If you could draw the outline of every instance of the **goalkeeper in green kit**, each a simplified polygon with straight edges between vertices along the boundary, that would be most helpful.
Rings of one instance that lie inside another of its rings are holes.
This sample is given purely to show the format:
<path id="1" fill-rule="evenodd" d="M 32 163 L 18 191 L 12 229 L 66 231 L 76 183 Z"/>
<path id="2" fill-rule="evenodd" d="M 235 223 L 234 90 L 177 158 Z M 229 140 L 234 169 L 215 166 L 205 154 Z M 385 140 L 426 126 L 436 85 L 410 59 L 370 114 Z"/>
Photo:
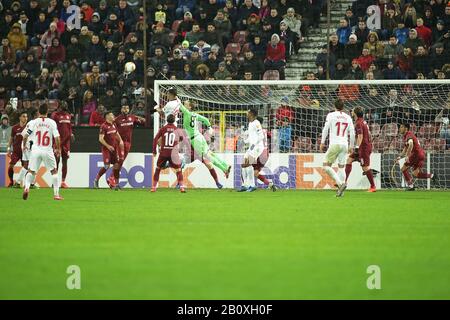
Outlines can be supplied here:
<path id="1" fill-rule="evenodd" d="M 213 165 L 219 168 L 224 174 L 227 179 L 231 170 L 231 166 L 226 162 L 218 157 L 215 153 L 210 150 L 204 136 L 200 132 L 197 127 L 197 121 L 203 123 L 208 129 L 211 134 L 212 129 L 210 121 L 205 117 L 191 111 L 191 106 L 189 103 L 187 106 L 183 105 L 180 100 L 179 110 L 183 115 L 183 126 L 194 150 L 202 159 L 206 158 L 207 160 L 211 161 Z M 176 96 L 176 88 L 170 88 L 167 92 L 171 95 Z"/>

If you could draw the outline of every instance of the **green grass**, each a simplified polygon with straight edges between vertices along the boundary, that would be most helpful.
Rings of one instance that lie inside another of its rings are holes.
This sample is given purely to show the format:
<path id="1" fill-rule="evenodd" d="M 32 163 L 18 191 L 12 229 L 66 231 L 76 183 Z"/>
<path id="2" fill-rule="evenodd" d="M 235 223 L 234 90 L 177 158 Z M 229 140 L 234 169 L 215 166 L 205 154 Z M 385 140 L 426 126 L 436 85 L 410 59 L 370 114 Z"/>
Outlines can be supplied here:
<path id="1" fill-rule="evenodd" d="M 299 299 L 367 299 L 450 298 L 450 192 L 420 192 L 384 191 L 373 194 L 362 192 L 347 192 L 344 198 L 336 199 L 331 191 L 281 191 L 274 193 L 261 190 L 251 194 L 240 194 L 227 190 L 189 190 L 185 195 L 173 190 L 159 190 L 155 195 L 143 190 L 126 190 L 119 192 L 104 190 L 63 190 L 64 202 L 53 202 L 50 190 L 32 190 L 28 201 L 21 200 L 21 190 L 0 189 L 0 299 L 7 299 Z M 66 267 L 77 264 L 81 269 L 81 290 L 66 290 Z M 368 265 L 378 265 L 381 269 L 381 290 L 368 290 L 366 285 Z"/>

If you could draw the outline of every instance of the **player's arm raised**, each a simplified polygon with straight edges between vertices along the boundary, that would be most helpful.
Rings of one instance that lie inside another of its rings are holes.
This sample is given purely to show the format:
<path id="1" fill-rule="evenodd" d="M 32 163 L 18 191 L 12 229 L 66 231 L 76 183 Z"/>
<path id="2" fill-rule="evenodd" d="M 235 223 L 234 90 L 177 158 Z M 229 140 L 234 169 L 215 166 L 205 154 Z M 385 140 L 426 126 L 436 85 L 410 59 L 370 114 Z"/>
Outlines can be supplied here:
<path id="1" fill-rule="evenodd" d="M 323 152 L 324 152 L 325 146 L 325 142 L 328 136 L 329 133 L 330 123 L 328 115 L 324 126 L 324 127 L 322 131 L 322 134 L 320 146 L 320 151 Z"/>

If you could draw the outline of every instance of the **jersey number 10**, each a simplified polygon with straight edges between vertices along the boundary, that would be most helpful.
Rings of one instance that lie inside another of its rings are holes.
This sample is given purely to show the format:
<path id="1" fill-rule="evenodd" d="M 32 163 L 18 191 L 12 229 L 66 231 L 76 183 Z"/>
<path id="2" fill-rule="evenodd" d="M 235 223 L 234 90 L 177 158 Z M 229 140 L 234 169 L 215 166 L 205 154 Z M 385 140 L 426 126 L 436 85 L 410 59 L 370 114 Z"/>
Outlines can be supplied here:
<path id="1" fill-rule="evenodd" d="M 165 146 L 168 147 L 173 147 L 175 142 L 175 133 L 171 132 L 167 132 L 164 134 L 165 140 Z"/>
<path id="2" fill-rule="evenodd" d="M 348 123 L 341 122 L 337 122 L 336 124 L 337 130 L 337 136 L 340 136 L 344 137 L 348 126 Z M 341 126 L 343 126 L 342 134 L 341 133 Z"/>
<path id="3" fill-rule="evenodd" d="M 46 147 L 50 145 L 50 138 L 48 135 L 49 132 L 47 131 L 46 130 L 43 134 L 41 131 L 37 131 L 36 133 L 37 139 L 37 143 L 39 146 L 43 146 Z"/>

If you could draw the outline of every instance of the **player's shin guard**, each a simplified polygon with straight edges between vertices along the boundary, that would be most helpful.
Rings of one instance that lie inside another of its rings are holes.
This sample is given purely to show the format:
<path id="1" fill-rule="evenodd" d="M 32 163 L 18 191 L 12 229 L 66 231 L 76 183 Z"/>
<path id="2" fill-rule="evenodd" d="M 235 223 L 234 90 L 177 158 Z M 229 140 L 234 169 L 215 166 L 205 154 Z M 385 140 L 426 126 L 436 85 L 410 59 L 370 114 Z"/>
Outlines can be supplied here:
<path id="1" fill-rule="evenodd" d="M 9 167 L 8 170 L 8 176 L 11 184 L 12 182 L 13 184 L 14 169 L 14 168 Z"/>
<path id="2" fill-rule="evenodd" d="M 427 179 L 432 177 L 432 174 L 423 172 L 419 172 L 417 176 L 418 179 Z"/>
<path id="3" fill-rule="evenodd" d="M 218 177 L 216 172 L 214 168 L 210 169 L 209 170 L 210 174 L 213 178 L 216 183 L 218 183 Z"/>
<path id="4" fill-rule="evenodd" d="M 52 177 L 52 183 L 54 192 L 54 196 L 59 196 L 59 186 L 60 188 L 59 183 L 58 174 L 53 174 Z"/>
<path id="5" fill-rule="evenodd" d="M 264 175 L 260 174 L 256 177 L 266 185 L 269 185 L 269 181 L 266 179 Z"/>
<path id="6" fill-rule="evenodd" d="M 28 172 L 25 176 L 25 183 L 24 188 L 25 190 L 29 190 L 30 186 L 33 182 L 34 178 L 33 174 L 32 174 Z"/>
<path id="7" fill-rule="evenodd" d="M 106 173 L 107 169 L 106 170 L 103 166 L 99 171 L 96 177 L 97 182 L 99 180 L 100 180 L 101 177 Z"/>
<path id="8" fill-rule="evenodd" d="M 153 178 L 153 182 L 152 186 L 155 188 L 157 186 L 159 179 L 161 169 L 157 167 L 155 170 Z"/>
<path id="9" fill-rule="evenodd" d="M 375 188 L 375 184 L 373 174 L 371 169 L 370 168 L 367 172 L 366 170 L 366 176 L 370 183 L 370 187 L 373 188 Z"/>
<path id="10" fill-rule="evenodd" d="M 345 170 L 346 176 L 345 181 L 346 183 L 348 179 L 352 170 L 352 164 L 346 164 Z M 373 179 L 373 176 L 372 177 Z"/>
<path id="11" fill-rule="evenodd" d="M 408 186 L 412 185 L 412 178 L 408 171 L 409 170 L 406 170 L 402 171 L 402 173 Z"/>
<path id="12" fill-rule="evenodd" d="M 62 162 L 62 181 L 65 181 L 66 179 L 68 167 L 67 169 L 67 159 L 64 159 L 63 157 Z"/>
<path id="13" fill-rule="evenodd" d="M 19 173 L 17 180 L 17 184 L 18 182 L 19 184 L 23 182 L 21 181 L 24 181 L 24 178 L 27 172 L 27 169 L 26 169 L 22 167 L 20 172 Z"/>
<path id="14" fill-rule="evenodd" d="M 339 186 L 343 183 L 342 181 L 337 174 L 331 167 L 332 166 L 325 166 L 324 169 L 327 173 Z"/>

